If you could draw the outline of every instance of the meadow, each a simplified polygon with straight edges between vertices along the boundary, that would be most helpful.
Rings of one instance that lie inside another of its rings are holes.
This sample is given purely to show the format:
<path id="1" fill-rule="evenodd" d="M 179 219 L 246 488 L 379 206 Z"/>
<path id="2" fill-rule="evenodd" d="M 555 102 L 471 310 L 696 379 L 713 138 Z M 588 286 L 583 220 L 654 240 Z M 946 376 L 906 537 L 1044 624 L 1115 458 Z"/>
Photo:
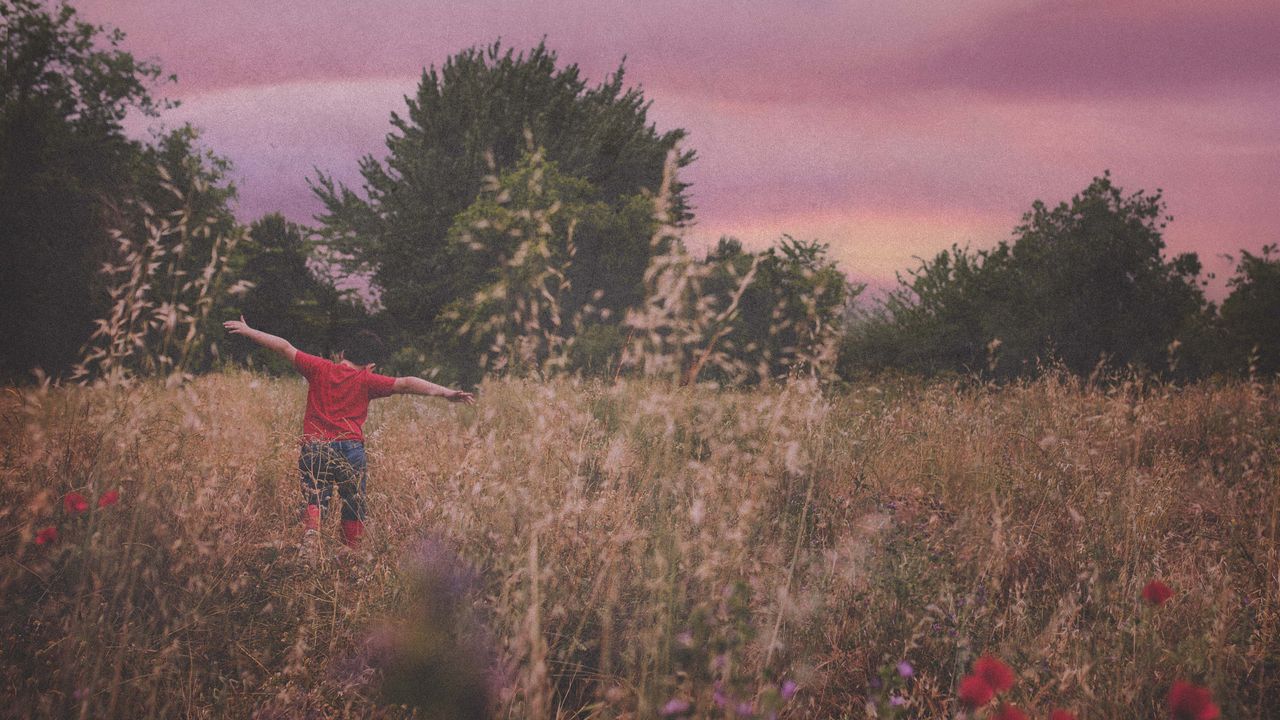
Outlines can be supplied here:
<path id="1" fill-rule="evenodd" d="M 305 383 L 234 370 L 174 385 L 6 388 L 0 397 L 0 713 L 14 717 L 466 717 L 488 712 L 503 718 L 782 717 L 993 717 L 995 702 L 972 712 L 958 703 L 958 687 L 980 655 L 995 655 L 1015 671 L 1015 684 L 1000 698 L 1038 719 L 1064 708 L 1079 718 L 1168 718 L 1168 690 L 1180 679 L 1206 688 L 1226 718 L 1273 718 L 1280 703 L 1280 389 L 1275 382 L 1224 381 L 1176 387 L 1135 378 L 1095 384 L 1059 374 L 998 387 L 972 382 L 885 380 L 829 389 L 804 381 L 752 390 L 683 389 L 662 381 L 487 380 L 471 409 L 401 396 L 374 403 L 368 423 L 370 530 L 363 549 L 341 548 L 332 518 L 318 556 L 299 556 L 297 446 Z M 1173 591 L 1162 603 L 1143 598 L 1153 579 Z"/>

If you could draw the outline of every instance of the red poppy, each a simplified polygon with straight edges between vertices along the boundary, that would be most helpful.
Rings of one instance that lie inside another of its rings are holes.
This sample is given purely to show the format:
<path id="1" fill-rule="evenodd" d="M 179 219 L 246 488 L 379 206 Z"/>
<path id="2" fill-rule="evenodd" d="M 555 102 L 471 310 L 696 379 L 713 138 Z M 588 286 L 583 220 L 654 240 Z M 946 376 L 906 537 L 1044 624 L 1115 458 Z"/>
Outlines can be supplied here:
<path id="1" fill-rule="evenodd" d="M 78 514 L 89 509 L 89 504 L 87 499 L 81 494 L 77 492 L 72 492 L 65 495 L 63 501 L 65 511 L 72 515 Z"/>
<path id="2" fill-rule="evenodd" d="M 1165 584 L 1158 580 L 1152 580 L 1142 589 L 1142 596 L 1145 601 L 1152 605 L 1161 605 L 1173 595 L 1173 591 Z"/>
<path id="3" fill-rule="evenodd" d="M 959 701 L 967 707 L 972 709 L 984 706 L 992 700 L 995 694 L 993 689 L 982 677 L 975 675 L 968 675 L 961 680 L 958 690 Z"/>
<path id="4" fill-rule="evenodd" d="M 119 492 L 116 490 L 111 490 L 104 493 L 98 500 L 97 505 L 100 509 L 114 504 L 119 500 Z"/>
<path id="5" fill-rule="evenodd" d="M 57 541 L 58 537 L 57 527 L 49 526 L 39 530 L 36 534 L 34 542 L 38 545 L 42 545 L 51 544 Z"/>
<path id="6" fill-rule="evenodd" d="M 1169 692 L 1167 699 L 1170 711 L 1174 720 L 1214 720 L 1220 717 L 1220 710 L 1211 700 L 1211 695 L 1208 689 L 1200 687 L 1180 679 L 1174 683 Z"/>
<path id="7" fill-rule="evenodd" d="M 1015 676 L 1013 671 L 999 659 L 990 655 L 984 655 L 975 662 L 973 673 L 979 676 L 996 692 L 1004 692 L 1010 689 L 1015 683 Z"/>
<path id="8" fill-rule="evenodd" d="M 1067 710 L 1059 709 L 1054 709 L 1050 715 L 1049 720 L 1077 720 L 1077 716 Z"/>
<path id="9" fill-rule="evenodd" d="M 999 707 L 996 713 L 992 716 L 993 720 L 1028 720 L 1028 716 L 1018 708 L 1003 702 Z"/>

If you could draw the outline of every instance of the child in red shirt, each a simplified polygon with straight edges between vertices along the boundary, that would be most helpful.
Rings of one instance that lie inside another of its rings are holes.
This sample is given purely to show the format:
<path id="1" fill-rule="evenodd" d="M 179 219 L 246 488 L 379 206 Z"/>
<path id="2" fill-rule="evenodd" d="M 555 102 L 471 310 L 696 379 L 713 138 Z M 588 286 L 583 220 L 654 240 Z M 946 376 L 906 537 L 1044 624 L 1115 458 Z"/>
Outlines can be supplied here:
<path id="1" fill-rule="evenodd" d="M 224 328 L 233 334 L 241 335 L 285 357 L 309 381 L 299 463 L 304 501 L 303 513 L 304 543 L 314 542 L 336 483 L 342 503 L 342 538 L 347 547 L 357 547 L 363 534 L 366 509 L 364 496 L 367 476 L 362 427 L 366 419 L 369 401 L 399 393 L 443 397 L 451 402 L 474 403 L 473 394 L 443 387 L 416 377 L 391 377 L 373 373 L 373 362 L 357 364 L 346 356 L 363 361 L 360 347 L 350 348 L 339 354 L 337 361 L 331 361 L 299 351 L 284 339 L 249 327 L 242 316 L 240 320 L 224 322 Z"/>

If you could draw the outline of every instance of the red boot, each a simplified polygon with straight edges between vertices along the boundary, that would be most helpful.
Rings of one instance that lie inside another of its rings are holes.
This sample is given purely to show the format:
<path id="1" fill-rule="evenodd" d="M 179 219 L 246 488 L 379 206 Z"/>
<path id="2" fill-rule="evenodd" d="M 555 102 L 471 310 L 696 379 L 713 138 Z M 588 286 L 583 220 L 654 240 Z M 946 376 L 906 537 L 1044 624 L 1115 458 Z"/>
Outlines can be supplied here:
<path id="1" fill-rule="evenodd" d="M 319 549 L 319 543 L 320 537 L 319 532 L 321 511 L 319 505 L 308 505 L 305 509 L 303 517 L 303 533 L 299 548 L 300 556 L 305 560 L 309 561 L 314 560 Z"/>
<path id="2" fill-rule="evenodd" d="M 350 548 L 354 549 L 359 547 L 364 533 L 364 525 L 362 521 L 358 520 L 343 520 L 341 524 L 343 544 Z"/>
<path id="3" fill-rule="evenodd" d="M 304 531 L 318 531 L 320 526 L 321 511 L 319 505 L 309 504 L 305 510 L 303 521 L 303 525 Z"/>

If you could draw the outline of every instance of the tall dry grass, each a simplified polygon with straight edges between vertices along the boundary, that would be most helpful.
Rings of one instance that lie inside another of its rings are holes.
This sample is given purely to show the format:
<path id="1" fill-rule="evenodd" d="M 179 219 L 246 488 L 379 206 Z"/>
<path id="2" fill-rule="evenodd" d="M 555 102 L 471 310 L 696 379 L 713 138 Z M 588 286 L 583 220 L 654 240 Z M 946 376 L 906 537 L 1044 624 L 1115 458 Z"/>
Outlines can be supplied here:
<path id="1" fill-rule="evenodd" d="M 1002 388 L 887 383 L 827 393 L 806 382 L 742 393 L 675 387 L 670 382 L 489 382 L 474 409 L 398 397 L 374 403 L 368 426 L 371 519 L 368 543 L 357 555 L 341 551 L 332 528 L 320 556 L 308 561 L 297 553 L 296 439 L 305 389 L 304 383 L 231 372 L 166 389 L 158 380 L 125 387 L 8 389 L 0 402 L 0 685 L 9 717 L 402 717 L 416 703 L 421 717 L 445 717 L 481 697 L 498 717 L 651 717 L 689 705 L 684 717 L 956 717 L 955 686 L 978 653 L 995 652 L 1020 672 L 1011 699 L 1043 718 L 1051 707 L 1068 707 L 1083 718 L 1160 717 L 1170 683 L 1183 676 L 1211 689 L 1226 718 L 1271 718 L 1280 702 L 1279 403 L 1274 382 L 1178 387 L 1128 382 L 1101 390 L 1061 376 Z M 1141 602 L 1141 588 L 1156 577 L 1176 592 L 1159 608 Z M 68 492 L 84 494 L 90 510 L 75 515 L 62 505 Z M 120 501 L 98 509 L 94 500 L 114 488 Z M 57 541 L 36 544 L 38 531 L 56 527 Z M 911 679 L 895 671 L 901 659 L 914 666 Z"/>
<path id="2" fill-rule="evenodd" d="M 205 337 L 215 303 L 245 293 L 253 284 L 243 280 L 231 283 L 229 267 L 235 247 L 247 237 L 248 229 L 238 225 L 220 232 L 215 217 L 202 215 L 195 202 L 210 190 L 208 181 L 201 176 L 200 158 L 192 156 L 183 160 L 192 178 L 180 188 L 164 165 L 156 165 L 161 187 L 172 196 L 170 200 L 176 209 L 165 214 L 141 199 L 130 202 L 140 216 L 144 237 L 132 237 L 120 230 L 113 230 L 114 256 L 100 267 L 99 275 L 111 303 L 104 318 L 97 319 L 80 361 L 72 370 L 71 377 L 83 383 L 122 384 L 138 377 L 166 375 L 172 384 L 181 382 L 218 355 L 217 343 L 206 344 Z"/>

